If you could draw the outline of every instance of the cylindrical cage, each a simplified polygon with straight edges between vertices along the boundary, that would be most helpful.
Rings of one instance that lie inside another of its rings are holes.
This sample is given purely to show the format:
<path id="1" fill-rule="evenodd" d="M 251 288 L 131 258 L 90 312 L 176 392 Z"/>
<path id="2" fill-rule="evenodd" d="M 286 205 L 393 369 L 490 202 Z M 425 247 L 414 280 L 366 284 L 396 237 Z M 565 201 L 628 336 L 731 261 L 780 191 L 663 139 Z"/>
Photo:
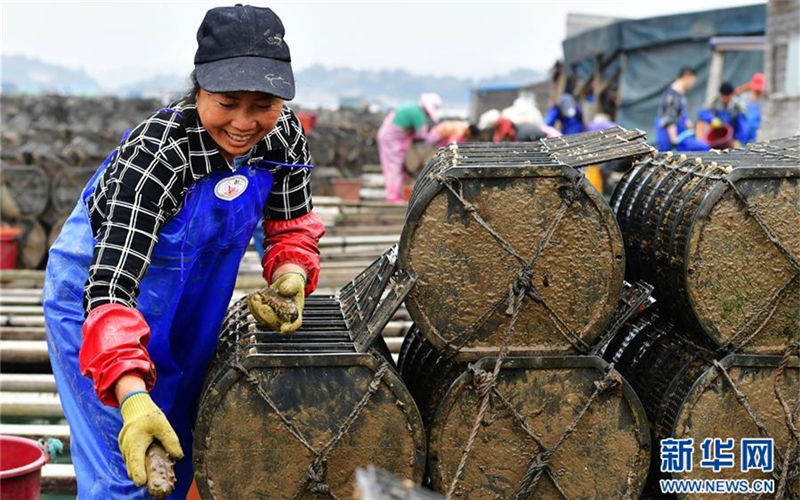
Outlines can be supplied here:
<path id="1" fill-rule="evenodd" d="M 48 206 L 50 195 L 50 178 L 43 169 L 35 166 L 19 166 L 0 163 L 0 180 L 7 190 L 4 194 L 11 197 L 19 210 L 21 216 L 36 217 L 42 214 Z"/>
<path id="2" fill-rule="evenodd" d="M 716 471 L 707 467 L 698 467 L 674 476 L 687 479 L 724 479 L 773 480 L 775 485 L 774 498 L 800 498 L 800 438 L 797 434 L 797 416 L 800 412 L 800 360 L 794 356 L 730 355 L 710 368 L 694 381 L 676 414 L 672 436 L 678 439 L 691 438 L 699 445 L 707 439 L 719 438 L 732 441 L 734 454 L 737 461 L 734 466 Z M 766 456 L 767 450 L 763 444 L 767 440 L 772 440 L 772 470 L 768 470 Z M 762 443 L 759 448 L 745 444 L 749 440 Z M 687 494 L 684 498 L 701 498 Z"/>
<path id="3" fill-rule="evenodd" d="M 501 145 L 474 143 L 442 148 L 423 170 L 413 192 L 399 246 L 399 268 L 415 271 L 419 279 L 405 301 L 414 322 L 437 348 L 495 355 L 511 317 L 507 313 L 509 295 L 524 290 L 525 294 L 514 333 L 509 345 L 513 354 L 559 354 L 588 352 L 605 327 L 621 295 L 624 270 L 623 242 L 611 210 L 603 199 L 576 170 L 554 159 L 553 153 L 536 143 Z"/>
<path id="4" fill-rule="evenodd" d="M 642 402 L 657 440 L 669 437 L 674 423 L 674 416 L 687 391 L 686 380 L 695 380 L 713 361 L 713 351 L 706 346 L 694 344 L 681 328 L 661 318 L 655 310 L 649 310 L 625 325 L 609 343 L 604 353 L 604 359 L 612 364 L 630 383 Z"/>
<path id="5" fill-rule="evenodd" d="M 733 439 L 735 459 L 742 460 L 742 439 L 774 439 L 776 473 L 756 470 L 742 471 L 738 461 L 733 467 L 716 470 L 700 467 L 697 456 L 693 470 L 673 476 L 686 479 L 735 480 L 773 479 L 778 486 L 782 481 L 786 498 L 794 498 L 800 491 L 800 441 L 792 437 L 790 430 L 800 409 L 800 361 L 791 345 L 784 346 L 784 356 L 732 354 L 717 362 L 717 351 L 692 342 L 681 328 L 661 318 L 653 311 L 649 311 L 632 321 L 613 338 L 605 352 L 606 360 L 614 363 L 642 400 L 653 429 L 654 444 L 659 450 L 663 439 L 692 439 L 696 455 L 701 453 L 700 445 L 708 438 Z M 663 453 L 654 453 L 649 483 L 656 489 L 658 479 L 664 478 L 660 463 L 665 457 Z M 780 468 L 787 469 L 787 476 L 781 480 Z M 689 495 L 684 498 L 702 498 Z"/>
<path id="6" fill-rule="evenodd" d="M 487 385 L 487 378 L 494 368 L 497 358 L 484 358 L 472 364 L 456 361 L 443 355 L 416 329 L 412 329 L 403 346 L 399 365 L 404 378 L 419 404 L 429 433 L 428 473 L 433 488 L 454 498 L 594 498 L 600 490 L 604 498 L 637 498 L 644 486 L 650 459 L 650 439 L 647 420 L 638 398 L 624 379 L 599 358 L 592 356 L 511 357 L 504 360 L 495 384 Z M 481 411 L 482 400 L 487 390 L 491 392 L 488 405 Z"/>
<path id="7" fill-rule="evenodd" d="M 306 301 L 303 328 L 290 337 L 284 337 L 256 323 L 243 299 L 232 306 L 222 329 L 219 349 L 211 364 L 200 400 L 194 438 L 195 472 L 199 489 L 204 498 L 313 498 L 330 491 L 337 498 L 352 497 L 356 467 L 376 465 L 400 477 L 420 482 L 423 476 L 426 446 L 421 419 L 413 399 L 400 379 L 382 340 L 378 336 L 378 346 L 359 353 L 346 325 L 339 301 L 329 296 L 311 296 Z"/>
<path id="8" fill-rule="evenodd" d="M 780 353 L 787 342 L 800 339 L 800 212 L 797 208 L 800 197 L 800 167 L 798 163 L 753 153 L 728 153 L 689 158 L 663 155 L 637 163 L 620 181 L 610 202 L 625 238 L 628 280 L 642 279 L 655 285 L 655 294 L 666 316 L 727 352 Z"/>

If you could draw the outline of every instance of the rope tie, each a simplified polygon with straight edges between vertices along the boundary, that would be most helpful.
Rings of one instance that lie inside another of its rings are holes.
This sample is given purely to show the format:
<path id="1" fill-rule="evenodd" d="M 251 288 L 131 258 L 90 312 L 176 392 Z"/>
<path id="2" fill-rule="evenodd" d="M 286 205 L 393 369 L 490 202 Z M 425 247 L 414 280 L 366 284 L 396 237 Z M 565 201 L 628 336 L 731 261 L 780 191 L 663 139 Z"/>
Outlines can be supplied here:
<path id="1" fill-rule="evenodd" d="M 470 365 L 469 368 L 473 376 L 473 383 L 480 398 L 482 398 L 492 391 L 496 383 L 496 379 L 490 372 L 474 367 L 474 365 Z"/>
<path id="2" fill-rule="evenodd" d="M 566 194 L 565 200 L 568 205 L 572 205 L 576 201 L 577 201 L 582 197 L 583 193 L 583 184 L 584 176 L 582 173 L 578 176 L 577 176 L 570 181 Z"/>
<path id="3" fill-rule="evenodd" d="M 307 476 L 313 484 L 310 491 L 315 494 L 319 494 L 330 495 L 330 488 L 326 481 L 327 471 L 327 460 L 319 455 L 309 466 L 307 469 Z"/>
<path id="4" fill-rule="evenodd" d="M 536 292 L 531 285 L 535 271 L 533 265 L 526 264 L 519 271 L 516 279 L 514 283 L 514 291 L 516 295 L 529 291 Z"/>
<path id="5" fill-rule="evenodd" d="M 514 300 L 515 296 L 514 283 L 510 281 L 509 286 L 507 305 L 505 312 L 506 316 L 512 316 L 514 311 Z"/>
<path id="6" fill-rule="evenodd" d="M 489 401 L 489 407 L 494 408 L 494 405 L 491 399 L 491 393 L 496 391 L 497 377 L 492 372 L 488 372 L 482 369 L 477 368 L 473 365 L 469 365 L 468 368 L 472 373 L 473 377 L 473 385 L 478 396 L 482 400 L 487 397 Z M 497 418 L 490 415 L 488 411 L 481 416 L 480 423 L 482 426 L 487 427 L 494 423 Z"/>
<path id="7" fill-rule="evenodd" d="M 619 388 L 622 384 L 622 380 L 621 376 L 617 373 L 609 371 L 603 379 L 593 382 L 596 389 L 602 393 L 610 391 L 610 390 Z"/>

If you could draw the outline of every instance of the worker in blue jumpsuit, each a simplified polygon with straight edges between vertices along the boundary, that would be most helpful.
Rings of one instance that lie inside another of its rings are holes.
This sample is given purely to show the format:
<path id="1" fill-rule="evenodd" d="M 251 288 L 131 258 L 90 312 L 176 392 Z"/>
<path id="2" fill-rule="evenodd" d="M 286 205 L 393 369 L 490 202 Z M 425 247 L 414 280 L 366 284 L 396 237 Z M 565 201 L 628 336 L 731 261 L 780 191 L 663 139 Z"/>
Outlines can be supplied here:
<path id="1" fill-rule="evenodd" d="M 575 101 L 574 97 L 569 93 L 563 93 L 560 97 L 557 103 L 551 107 L 545 118 L 545 124 L 549 126 L 554 127 L 558 124 L 562 134 L 565 135 L 581 133 L 585 131 L 585 127 L 581 108 Z"/>
<path id="2" fill-rule="evenodd" d="M 680 69 L 678 76 L 662 94 L 659 102 L 657 114 L 655 121 L 656 135 L 656 143 L 659 151 L 707 151 L 710 147 L 703 141 L 695 138 L 695 132 L 691 122 L 688 117 L 687 104 L 685 95 L 694 85 L 696 81 L 696 73 L 694 69 L 687 66 Z"/>
<path id="3" fill-rule="evenodd" d="M 758 141 L 758 132 L 761 127 L 761 115 L 763 98 L 765 87 L 765 73 L 758 72 L 753 74 L 750 81 L 746 86 L 749 92 L 742 97 L 742 104 L 746 107 L 748 132 L 747 137 L 747 143 Z"/>
<path id="4" fill-rule="evenodd" d="M 61 402 L 70 427 L 72 456 L 80 499 L 147 498 L 145 452 L 156 439 L 175 460 L 177 482 L 171 498 L 185 498 L 193 477 L 191 447 L 196 402 L 235 284 L 238 267 L 259 220 L 263 217 L 266 251 L 262 262 L 265 280 L 281 294 L 294 300 L 301 313 L 305 296 L 316 288 L 319 265 L 318 241 L 325 228 L 312 210 L 307 145 L 299 120 L 283 102 L 294 97 L 294 80 L 282 22 L 270 9 L 239 5 L 208 10 L 199 30 L 192 89 L 183 101 L 157 111 L 132 130 L 93 175 L 50 251 L 43 292 L 48 350 Z M 301 327 L 302 314 L 294 321 L 269 324 L 285 335 Z"/>
<path id="5" fill-rule="evenodd" d="M 702 109 L 698 114 L 698 120 L 696 132 L 696 138 L 707 140 L 713 128 L 732 127 L 732 143 L 725 144 L 724 147 L 739 146 L 747 143 L 749 136 L 748 120 L 746 108 L 734 98 L 734 86 L 728 82 L 723 82 L 719 89 L 719 95 L 714 98 L 709 107 Z"/>

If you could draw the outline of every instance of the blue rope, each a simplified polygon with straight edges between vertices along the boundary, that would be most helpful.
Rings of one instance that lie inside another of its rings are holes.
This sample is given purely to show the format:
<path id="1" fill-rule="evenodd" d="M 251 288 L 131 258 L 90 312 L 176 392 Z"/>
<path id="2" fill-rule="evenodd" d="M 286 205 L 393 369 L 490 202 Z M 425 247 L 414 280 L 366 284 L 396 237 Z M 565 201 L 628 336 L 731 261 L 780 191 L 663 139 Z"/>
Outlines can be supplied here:
<path id="1" fill-rule="evenodd" d="M 159 111 L 168 111 L 177 114 L 181 120 L 183 120 L 183 116 L 181 112 L 172 108 L 168 107 L 162 107 L 164 108 L 160 108 Z"/>
<path id="2" fill-rule="evenodd" d="M 290 168 L 301 168 L 314 169 L 313 165 L 299 164 L 290 164 L 266 160 L 263 159 L 258 162 L 260 164 L 265 163 L 273 165 L 285 167 Z"/>

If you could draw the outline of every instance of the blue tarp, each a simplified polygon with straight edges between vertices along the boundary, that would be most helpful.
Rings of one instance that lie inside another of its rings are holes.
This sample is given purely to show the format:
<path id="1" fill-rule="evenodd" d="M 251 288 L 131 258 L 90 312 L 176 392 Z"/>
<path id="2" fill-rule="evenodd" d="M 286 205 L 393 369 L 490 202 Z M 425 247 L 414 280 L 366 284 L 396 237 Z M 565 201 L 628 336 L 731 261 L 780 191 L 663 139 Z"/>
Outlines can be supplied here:
<path id="1" fill-rule="evenodd" d="M 621 101 L 615 118 L 622 126 L 646 130 L 650 139 L 654 138 L 653 124 L 660 95 L 675 78 L 680 67 L 688 65 L 698 71 L 697 84 L 687 96 L 692 120 L 704 102 L 708 75 L 708 68 L 712 53 L 709 40 L 717 36 L 755 36 L 765 34 L 766 4 L 633 20 L 625 20 L 580 34 L 563 42 L 565 66 L 582 81 L 591 76 L 597 56 L 601 56 L 604 66 L 603 75 L 608 78 L 621 64 L 620 87 Z M 725 53 L 722 81 L 730 81 L 735 87 L 747 81 L 754 72 L 763 71 L 763 51 L 736 51 Z"/>

